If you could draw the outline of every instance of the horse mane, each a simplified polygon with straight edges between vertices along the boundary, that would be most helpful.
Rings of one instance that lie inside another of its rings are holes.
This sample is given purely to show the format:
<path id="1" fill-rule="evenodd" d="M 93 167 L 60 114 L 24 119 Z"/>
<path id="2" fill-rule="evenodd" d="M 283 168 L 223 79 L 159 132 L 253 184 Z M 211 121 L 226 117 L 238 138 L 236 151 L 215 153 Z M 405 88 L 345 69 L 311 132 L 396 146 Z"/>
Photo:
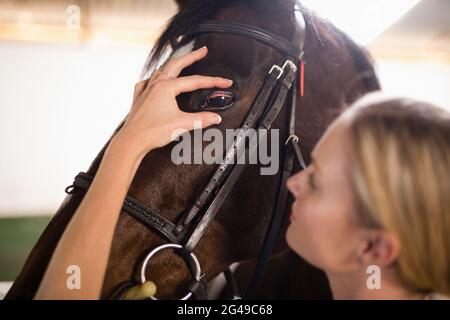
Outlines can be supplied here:
<path id="1" fill-rule="evenodd" d="M 369 92 L 376 91 L 382 89 L 374 68 L 374 61 L 372 57 L 368 51 L 364 48 L 360 46 L 356 43 L 345 33 L 340 33 L 344 40 L 347 44 L 347 49 L 349 53 L 352 58 L 353 63 L 355 67 L 359 72 L 358 76 L 351 82 L 347 90 L 351 91 L 353 89 L 352 86 L 356 85 L 357 82 L 362 81 L 364 85 Z"/>
<path id="2" fill-rule="evenodd" d="M 154 67 L 165 52 L 169 48 L 174 51 L 188 42 L 188 38 L 180 38 L 183 36 L 190 33 L 195 26 L 210 18 L 221 9 L 235 4 L 239 2 L 239 0 L 194 0 L 189 2 L 189 5 L 184 6 L 180 6 L 178 13 L 173 16 L 168 22 L 166 27 L 157 40 L 147 59 L 143 72 L 145 74 Z"/>

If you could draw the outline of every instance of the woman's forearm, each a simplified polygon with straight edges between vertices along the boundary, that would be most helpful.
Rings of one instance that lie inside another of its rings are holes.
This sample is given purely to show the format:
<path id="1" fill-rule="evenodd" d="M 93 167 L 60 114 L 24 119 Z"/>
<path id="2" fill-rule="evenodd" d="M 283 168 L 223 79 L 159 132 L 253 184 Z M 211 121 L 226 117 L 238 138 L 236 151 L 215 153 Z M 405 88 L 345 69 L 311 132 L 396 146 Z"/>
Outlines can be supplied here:
<path id="1" fill-rule="evenodd" d="M 40 299 L 99 299 L 101 290 L 115 228 L 125 197 L 142 157 L 138 152 L 134 152 L 130 145 L 119 136 L 116 136 L 106 150 L 96 175 L 89 189 L 70 222 L 56 248 L 35 298 Z M 66 283 L 69 276 L 67 268 L 74 265 L 80 268 L 80 288 L 69 288 Z"/>

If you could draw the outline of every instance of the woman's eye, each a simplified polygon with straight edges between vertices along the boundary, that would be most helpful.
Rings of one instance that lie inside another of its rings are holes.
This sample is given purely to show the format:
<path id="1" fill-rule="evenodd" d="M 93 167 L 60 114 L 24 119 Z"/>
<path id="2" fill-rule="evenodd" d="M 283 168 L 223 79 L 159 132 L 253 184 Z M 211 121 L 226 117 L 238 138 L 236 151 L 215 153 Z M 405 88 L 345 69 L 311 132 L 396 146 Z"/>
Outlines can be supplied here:
<path id="1" fill-rule="evenodd" d="M 317 185 L 313 173 L 308 173 L 308 183 L 309 187 L 313 190 L 317 189 Z"/>
<path id="2" fill-rule="evenodd" d="M 207 96 L 203 105 L 204 110 L 205 109 L 225 109 L 229 107 L 234 103 L 235 99 L 235 97 L 233 93 L 225 91 L 216 91 L 214 92 L 213 92 Z"/>

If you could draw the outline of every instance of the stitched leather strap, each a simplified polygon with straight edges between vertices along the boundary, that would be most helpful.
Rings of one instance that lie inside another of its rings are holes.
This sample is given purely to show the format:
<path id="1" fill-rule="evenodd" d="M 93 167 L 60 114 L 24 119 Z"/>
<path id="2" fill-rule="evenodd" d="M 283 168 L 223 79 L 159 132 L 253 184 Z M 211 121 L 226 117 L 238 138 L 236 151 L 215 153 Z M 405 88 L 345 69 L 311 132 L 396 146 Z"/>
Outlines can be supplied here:
<path id="1" fill-rule="evenodd" d="M 219 33 L 234 34 L 251 38 L 280 51 L 296 59 L 301 56 L 303 49 L 294 45 L 290 42 L 276 35 L 259 28 L 239 23 L 220 21 L 206 21 L 195 28 L 190 34 L 193 35 L 201 33 Z"/>
<path id="2" fill-rule="evenodd" d="M 233 166 L 235 157 L 242 149 L 242 147 L 245 143 L 245 138 L 249 129 L 254 128 L 264 109 L 267 104 L 275 86 L 277 83 L 277 74 L 274 72 L 270 72 L 266 77 L 264 83 L 257 96 L 242 125 L 238 135 L 233 143 L 228 149 L 224 159 L 212 176 L 207 185 L 202 191 L 202 192 L 197 198 L 194 204 L 184 217 L 181 224 L 177 226 L 175 232 L 179 235 L 183 236 L 186 232 L 189 225 L 211 199 L 214 194 L 215 189 L 221 184 L 230 171 Z"/>
<path id="3" fill-rule="evenodd" d="M 214 218 L 236 182 L 245 168 L 245 164 L 241 164 L 237 163 L 232 169 L 225 183 L 222 185 L 204 214 L 199 221 L 195 224 L 195 228 L 189 236 L 184 245 L 187 251 L 192 251 Z M 259 135 L 258 139 L 263 139 L 271 125 L 281 109 L 286 99 L 286 97 L 291 85 L 295 78 L 296 70 L 290 66 L 287 66 L 286 74 L 283 78 L 282 85 L 280 85 L 275 97 L 274 103 L 270 106 L 260 124 L 257 131 Z M 253 153 L 256 152 L 256 148 L 249 149 L 249 153 Z"/>
<path id="4" fill-rule="evenodd" d="M 170 221 L 158 213 L 131 196 L 127 195 L 124 202 L 122 209 L 132 216 L 161 234 L 171 242 L 179 244 L 182 240 L 175 236 L 173 232 L 175 225 Z M 74 178 L 73 186 L 80 188 L 87 191 L 92 183 L 93 177 L 87 173 L 81 172 Z M 66 189 L 67 193 L 72 192 Z"/>

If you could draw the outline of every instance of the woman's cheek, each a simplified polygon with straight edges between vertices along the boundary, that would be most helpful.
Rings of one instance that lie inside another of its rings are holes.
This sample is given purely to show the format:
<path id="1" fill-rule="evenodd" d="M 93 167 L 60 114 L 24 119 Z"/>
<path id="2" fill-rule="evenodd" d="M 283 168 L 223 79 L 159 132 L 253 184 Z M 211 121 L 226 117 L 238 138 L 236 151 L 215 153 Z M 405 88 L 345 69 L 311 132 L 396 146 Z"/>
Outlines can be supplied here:
<path id="1" fill-rule="evenodd" d="M 335 258 L 333 243 L 333 232 L 332 219 L 327 218 L 329 208 L 324 208 L 320 203 L 314 204 L 305 201 L 293 207 L 293 220 L 287 231 L 286 240 L 291 248 L 304 259 L 313 265 L 321 269 L 327 269 L 333 265 Z"/>
<path id="2" fill-rule="evenodd" d="M 291 219 L 291 223 L 287 230 L 286 239 L 290 247 L 298 254 L 311 263 L 318 260 L 318 257 L 316 256 L 317 250 L 322 244 L 320 243 L 322 239 L 326 241 L 323 237 L 318 236 L 321 232 L 321 223 L 318 217 L 314 212 L 314 208 L 310 207 L 309 204 L 303 201 L 301 204 L 295 203 L 292 208 Z"/>

